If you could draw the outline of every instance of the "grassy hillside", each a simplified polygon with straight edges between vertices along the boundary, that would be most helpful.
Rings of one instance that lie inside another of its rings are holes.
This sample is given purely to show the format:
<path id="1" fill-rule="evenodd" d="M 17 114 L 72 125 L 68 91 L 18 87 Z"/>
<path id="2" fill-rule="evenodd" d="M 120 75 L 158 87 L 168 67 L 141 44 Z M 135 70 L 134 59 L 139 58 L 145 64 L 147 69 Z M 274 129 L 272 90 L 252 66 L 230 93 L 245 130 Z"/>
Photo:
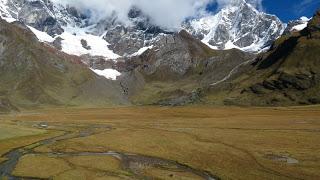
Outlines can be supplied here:
<path id="1" fill-rule="evenodd" d="M 42 105 L 108 105 L 126 103 L 125 99 L 121 93 L 120 86 L 116 83 L 104 79 L 97 76 L 92 72 L 76 57 L 70 56 L 60 52 L 49 46 L 42 43 L 38 42 L 36 38 L 27 28 L 20 24 L 10 24 L 0 19 L 0 97 L 3 107 L 0 104 L 2 111 L 7 111 L 13 107 L 32 107 Z"/>

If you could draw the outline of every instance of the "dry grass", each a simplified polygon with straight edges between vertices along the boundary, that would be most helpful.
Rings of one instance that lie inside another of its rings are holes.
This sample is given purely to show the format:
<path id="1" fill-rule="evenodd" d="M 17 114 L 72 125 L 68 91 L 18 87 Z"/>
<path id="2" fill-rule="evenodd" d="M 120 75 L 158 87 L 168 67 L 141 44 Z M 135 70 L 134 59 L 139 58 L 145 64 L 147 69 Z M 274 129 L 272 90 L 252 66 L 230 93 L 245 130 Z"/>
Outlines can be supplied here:
<path id="1" fill-rule="evenodd" d="M 0 156 L 8 152 L 13 149 L 20 147 L 23 147 L 45 139 L 55 136 L 59 134 L 59 132 L 50 132 L 42 134 L 41 134 L 29 136 L 23 137 L 25 136 L 19 137 L 18 137 L 2 140 L 0 142 Z M 19 129 L 17 129 L 15 130 L 19 131 Z"/>
<path id="2" fill-rule="evenodd" d="M 320 107 L 312 107 L 274 108 L 237 108 L 193 107 L 174 108 L 158 107 L 117 108 L 103 109 L 66 109 L 44 110 L 38 114 L 28 113 L 17 116 L 18 121 L 47 121 L 53 123 L 74 123 L 87 125 L 94 124 L 104 124 L 111 125 L 114 130 L 83 138 L 78 138 L 59 142 L 55 144 L 39 148 L 36 151 L 48 151 L 53 150 L 74 152 L 83 151 L 101 152 L 110 150 L 154 156 L 174 160 L 198 169 L 206 170 L 224 179 L 319 179 L 320 165 Z M 85 159 L 73 159 L 77 164 L 77 169 L 67 172 L 68 177 L 82 173 L 96 177 L 102 177 L 83 167 L 79 168 L 85 161 Z M 146 174 L 165 179 L 172 172 L 159 169 L 146 169 Z M 119 172 L 119 168 L 110 164 L 103 164 L 110 160 L 97 163 L 88 163 L 90 167 L 99 169 L 103 166 L 112 172 Z M 298 160 L 298 163 L 291 164 L 269 157 L 288 157 Z M 172 174 L 181 177 L 189 177 L 189 174 Z"/>
<path id="3" fill-rule="evenodd" d="M 0 116 L 0 157 L 12 149 L 29 145 L 34 143 L 35 142 L 55 136 L 59 134 L 59 132 L 55 131 L 48 131 L 41 129 L 39 129 L 32 127 L 33 123 L 27 122 L 26 124 L 19 122 L 15 121 L 15 116 L 7 115 L 4 115 Z M 0 158 L 0 162 L 5 160 L 4 158 Z M 9 121 L 12 120 L 14 121 Z"/>
<path id="4" fill-rule="evenodd" d="M 123 180 L 128 179 L 130 178 L 124 177 L 120 177 L 116 176 L 108 175 L 104 173 L 92 171 L 85 168 L 76 168 L 71 170 L 54 177 L 53 179 L 56 180 L 117 180 L 121 179 Z"/>
<path id="5" fill-rule="evenodd" d="M 112 157 L 81 156 L 59 158 L 41 155 L 25 155 L 19 162 L 13 173 L 13 175 L 21 177 L 46 178 L 52 178 L 56 180 L 65 179 L 75 179 L 79 180 L 98 179 L 120 179 L 118 178 L 126 179 L 131 175 L 126 172 L 121 170 L 120 162 L 116 159 Z"/>
<path id="6" fill-rule="evenodd" d="M 51 178 L 62 173 L 72 169 L 69 164 L 64 161 L 60 159 L 39 155 L 27 155 L 22 157 L 22 158 L 15 169 L 13 173 L 13 175 L 23 177 L 28 177 L 47 178 Z"/>
<path id="7" fill-rule="evenodd" d="M 78 157 L 73 157 L 67 158 L 67 161 L 76 166 L 85 168 L 94 169 L 107 172 L 114 173 L 120 173 L 122 172 L 118 170 L 121 169 L 120 161 L 117 159 L 113 157 L 109 156 L 100 157 L 98 156 L 80 156 Z"/>
<path id="8" fill-rule="evenodd" d="M 27 136 L 42 134 L 46 132 L 47 131 L 35 129 L 33 128 L 21 127 L 14 125 L 10 125 L 2 124 L 0 128 L 0 141 L 3 140 L 7 139 L 20 137 Z"/>
<path id="9" fill-rule="evenodd" d="M 199 180 L 204 179 L 196 175 L 186 172 L 170 171 L 161 169 L 153 168 L 147 168 L 149 169 L 145 169 L 144 174 L 150 177 L 154 177 L 156 179 L 168 179 L 185 180 Z"/>

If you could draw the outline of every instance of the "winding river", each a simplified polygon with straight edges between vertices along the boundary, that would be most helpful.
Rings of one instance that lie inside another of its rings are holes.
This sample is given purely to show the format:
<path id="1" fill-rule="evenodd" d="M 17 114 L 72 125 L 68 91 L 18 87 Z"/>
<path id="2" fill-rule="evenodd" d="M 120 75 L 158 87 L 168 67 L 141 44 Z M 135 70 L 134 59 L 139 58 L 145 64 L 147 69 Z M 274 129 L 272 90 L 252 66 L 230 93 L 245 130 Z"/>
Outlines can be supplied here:
<path id="1" fill-rule="evenodd" d="M 2 157 L 8 159 L 0 164 L 0 178 L 5 177 L 9 180 L 18 180 L 22 179 L 27 180 L 37 180 L 41 178 L 27 177 L 17 177 L 12 174 L 21 157 L 27 155 L 31 154 L 38 155 L 46 155 L 52 157 L 63 157 L 86 156 L 111 156 L 116 158 L 120 160 L 123 168 L 128 171 L 134 174 L 134 177 L 138 179 L 152 179 L 152 177 L 147 177 L 139 173 L 139 171 L 135 165 L 139 164 L 140 165 L 152 167 L 174 167 L 178 170 L 183 172 L 187 172 L 198 176 L 208 180 L 219 179 L 219 178 L 205 171 L 199 170 L 177 162 L 172 160 L 142 155 L 134 154 L 128 154 L 117 152 L 79 152 L 73 153 L 61 152 L 57 152 L 43 153 L 35 152 L 34 149 L 41 146 L 53 144 L 57 142 L 71 139 L 76 138 L 87 137 L 95 134 L 95 131 L 92 129 L 100 129 L 104 131 L 109 131 L 112 129 L 110 126 L 97 125 L 93 125 L 84 128 L 77 132 L 68 131 L 64 130 L 64 134 L 36 142 L 30 145 L 11 150 L 11 151 L 3 155 Z"/>

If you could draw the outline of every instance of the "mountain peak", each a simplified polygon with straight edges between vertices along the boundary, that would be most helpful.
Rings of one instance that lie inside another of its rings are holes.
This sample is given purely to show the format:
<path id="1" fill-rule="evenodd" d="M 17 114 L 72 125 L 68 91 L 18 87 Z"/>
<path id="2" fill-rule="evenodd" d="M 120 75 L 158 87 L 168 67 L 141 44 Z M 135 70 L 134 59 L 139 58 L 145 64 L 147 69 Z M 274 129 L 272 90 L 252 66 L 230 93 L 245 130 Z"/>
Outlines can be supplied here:
<path id="1" fill-rule="evenodd" d="M 256 8 L 259 4 L 257 4 L 256 0 L 233 0 L 229 1 L 227 6 L 234 6 L 239 7 L 244 6 L 248 6 L 248 5 L 252 7 L 252 8 Z"/>
<path id="2" fill-rule="evenodd" d="M 231 0 L 229 4 L 233 6 L 236 5 L 240 5 L 248 3 L 244 0 Z"/>
<path id="3" fill-rule="evenodd" d="M 272 42 L 276 39 L 283 33 L 285 26 L 276 16 L 267 14 L 263 12 L 259 12 L 254 6 L 254 4 L 244 0 L 233 0 L 230 4 L 222 9 L 215 15 L 205 17 L 193 20 L 185 24 L 185 28 L 192 34 L 200 39 L 206 44 L 215 49 L 229 49 L 236 48 L 244 51 L 257 52 L 262 50 L 270 46 Z"/>

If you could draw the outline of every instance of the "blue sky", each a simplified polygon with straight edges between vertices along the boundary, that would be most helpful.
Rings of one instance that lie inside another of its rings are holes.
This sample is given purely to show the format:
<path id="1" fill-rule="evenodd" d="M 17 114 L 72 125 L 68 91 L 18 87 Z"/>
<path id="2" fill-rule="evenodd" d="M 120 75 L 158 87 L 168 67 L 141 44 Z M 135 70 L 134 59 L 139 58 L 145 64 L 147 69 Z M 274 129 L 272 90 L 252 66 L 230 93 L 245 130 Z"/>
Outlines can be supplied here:
<path id="1" fill-rule="evenodd" d="M 316 10 L 320 8 L 320 0 L 263 0 L 262 2 L 264 10 L 264 11 L 268 13 L 277 15 L 283 22 L 287 22 L 290 20 L 298 19 L 302 16 L 312 17 Z"/>
<path id="2" fill-rule="evenodd" d="M 262 5 L 263 11 L 268 13 L 277 15 L 283 22 L 287 22 L 291 20 L 295 20 L 300 18 L 302 16 L 312 17 L 316 10 L 320 8 L 320 0 L 262 0 Z M 208 10 L 213 10 L 217 8 L 217 5 L 212 4 L 212 5 L 208 7 Z"/>

